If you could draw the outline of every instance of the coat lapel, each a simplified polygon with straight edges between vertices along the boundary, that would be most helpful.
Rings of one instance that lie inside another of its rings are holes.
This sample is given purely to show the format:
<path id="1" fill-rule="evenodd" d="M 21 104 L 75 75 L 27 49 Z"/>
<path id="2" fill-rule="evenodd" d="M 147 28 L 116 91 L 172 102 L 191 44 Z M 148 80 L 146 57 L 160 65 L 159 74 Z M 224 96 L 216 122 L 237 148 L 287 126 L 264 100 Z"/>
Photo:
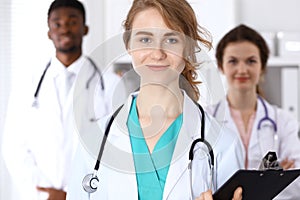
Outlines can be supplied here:
<path id="1" fill-rule="evenodd" d="M 201 116 L 196 105 L 185 94 L 183 113 L 183 122 L 175 147 L 164 190 L 163 199 L 168 199 L 170 193 L 177 192 L 173 190 L 183 177 L 185 179 L 188 168 L 189 159 L 188 155 L 192 141 L 197 138 L 199 138 L 201 134 L 200 132 Z M 130 96 L 127 102 L 117 116 L 111 128 L 110 135 L 108 139 L 115 146 L 111 148 L 106 146 L 105 151 L 110 151 L 103 154 L 110 156 L 104 159 L 113 167 L 119 167 L 116 169 L 128 172 L 128 176 L 120 181 L 129 188 L 133 188 L 132 192 L 135 194 L 131 199 L 137 199 L 138 190 L 137 189 L 134 164 L 132 153 L 130 140 L 126 124 L 132 100 L 132 96 Z M 184 114 L 188 112 L 188 116 Z M 190 120 L 192 119 L 198 119 L 196 120 Z M 117 149 L 113 148 L 117 146 Z M 127 182 L 125 184 L 125 178 Z M 188 180 L 186 184 L 189 184 Z"/>
<path id="2" fill-rule="evenodd" d="M 183 121 L 182 125 L 175 147 L 171 163 L 167 177 L 164 190 L 163 199 L 167 199 L 171 192 L 175 192 L 173 190 L 181 178 L 183 178 L 184 173 L 188 170 L 189 159 L 188 155 L 192 141 L 200 136 L 200 123 L 201 119 L 198 110 L 197 106 L 188 98 L 185 93 L 184 99 L 183 116 Z M 190 120 L 195 119 L 197 120 Z M 189 182 L 186 183 L 189 184 Z"/>
<path id="3" fill-rule="evenodd" d="M 270 122 L 266 120 L 261 124 L 261 128 L 262 129 L 258 130 L 258 125 L 262 119 L 266 118 L 266 113 L 263 106 L 262 102 L 258 99 L 257 102 L 257 110 L 255 120 L 252 131 L 249 146 L 249 151 L 255 152 L 254 151 L 253 149 L 259 149 L 260 151 L 255 150 L 257 154 L 254 156 L 261 158 L 263 158 L 268 151 L 277 151 L 278 153 L 278 149 L 276 149 L 274 142 L 274 134 L 273 127 L 266 127 L 265 128 L 264 123 L 268 123 Z M 264 102 L 266 105 L 268 112 L 269 118 L 274 119 L 274 114 L 275 116 L 274 110 L 265 100 Z"/>
<path id="4" fill-rule="evenodd" d="M 236 134 L 240 142 L 240 144 L 243 144 L 239 133 L 236 125 L 231 116 L 230 111 L 229 104 L 226 98 L 226 96 L 221 102 L 220 100 L 220 105 L 219 110 L 216 116 L 218 123 L 219 121 L 222 125 L 223 126 L 227 127 L 228 129 Z M 244 146 L 245 145 L 241 145 L 242 149 L 243 161 L 245 161 L 246 157 L 246 152 Z"/>
<path id="5" fill-rule="evenodd" d="M 254 148 L 257 148 L 258 142 L 259 142 L 258 137 L 258 133 L 257 129 L 259 121 L 262 117 L 263 115 L 264 117 L 264 112 L 263 107 L 260 101 L 258 99 L 257 101 L 257 108 L 256 112 L 255 121 L 254 121 L 252 130 L 250 139 L 249 144 L 249 151 Z"/>
<path id="6" fill-rule="evenodd" d="M 110 183 L 110 187 L 115 193 L 116 185 L 118 185 L 123 188 L 124 192 L 126 192 L 129 196 L 124 197 L 127 199 L 138 199 L 138 192 L 136 180 L 134 162 L 131 147 L 130 139 L 128 133 L 127 125 L 127 120 L 132 100 L 132 97 L 130 96 L 125 104 L 116 117 L 111 127 L 110 132 L 108 139 L 108 144 L 106 144 L 105 151 L 103 155 L 104 160 L 111 168 L 116 169 L 114 174 L 118 175 L 118 178 L 110 180 L 116 180 L 116 182 L 112 181 Z M 122 199 L 118 194 L 114 194 L 115 198 L 111 199 Z"/>

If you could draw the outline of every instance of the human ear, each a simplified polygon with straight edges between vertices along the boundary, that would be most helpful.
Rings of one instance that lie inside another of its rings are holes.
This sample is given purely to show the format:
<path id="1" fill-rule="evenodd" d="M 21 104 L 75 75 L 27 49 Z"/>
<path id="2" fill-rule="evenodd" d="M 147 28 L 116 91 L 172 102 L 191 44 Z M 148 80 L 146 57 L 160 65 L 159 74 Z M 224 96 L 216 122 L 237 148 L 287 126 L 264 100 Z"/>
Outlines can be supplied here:
<path id="1" fill-rule="evenodd" d="M 87 35 L 89 31 L 89 27 L 86 25 L 85 24 L 84 31 L 84 35 Z"/>
<path id="2" fill-rule="evenodd" d="M 131 50 L 132 49 L 128 48 L 126 49 L 128 54 L 131 55 L 133 54 L 131 54 Z"/>
<path id="3" fill-rule="evenodd" d="M 49 29 L 47 33 L 49 39 L 52 40 L 51 34 Z"/>
<path id="4" fill-rule="evenodd" d="M 266 72 L 266 66 L 265 66 L 261 68 L 260 76 L 264 76 L 264 75 Z"/>
<path id="5" fill-rule="evenodd" d="M 224 70 L 222 65 L 218 65 L 218 68 L 221 73 L 224 74 Z"/>
<path id="6" fill-rule="evenodd" d="M 129 55 L 131 55 L 131 51 L 132 49 L 130 47 L 130 39 L 126 45 L 125 43 L 126 50 Z"/>

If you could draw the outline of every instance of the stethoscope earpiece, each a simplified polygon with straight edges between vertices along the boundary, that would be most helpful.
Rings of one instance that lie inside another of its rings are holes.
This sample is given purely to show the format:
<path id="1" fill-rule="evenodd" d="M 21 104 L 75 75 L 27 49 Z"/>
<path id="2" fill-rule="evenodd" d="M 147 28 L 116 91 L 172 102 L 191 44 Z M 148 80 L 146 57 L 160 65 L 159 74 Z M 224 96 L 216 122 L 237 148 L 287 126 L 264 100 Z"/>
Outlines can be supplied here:
<path id="1" fill-rule="evenodd" d="M 97 190 L 99 182 L 99 180 L 97 176 L 91 173 L 91 174 L 86 175 L 83 180 L 82 183 L 82 185 L 84 189 L 87 193 L 93 193 Z"/>

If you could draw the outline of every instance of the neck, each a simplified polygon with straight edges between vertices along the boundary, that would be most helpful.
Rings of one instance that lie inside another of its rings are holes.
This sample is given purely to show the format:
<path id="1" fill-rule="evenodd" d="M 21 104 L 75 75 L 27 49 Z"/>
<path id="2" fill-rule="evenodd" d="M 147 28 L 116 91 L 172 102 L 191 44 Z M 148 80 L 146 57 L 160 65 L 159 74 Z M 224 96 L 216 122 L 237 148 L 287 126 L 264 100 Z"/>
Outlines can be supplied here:
<path id="1" fill-rule="evenodd" d="M 81 56 L 81 50 L 80 52 L 74 53 L 64 53 L 56 52 L 56 56 L 59 61 L 66 67 L 68 67 L 74 62 Z"/>
<path id="2" fill-rule="evenodd" d="M 179 87 L 172 89 L 164 87 L 157 85 L 151 84 L 140 88 L 140 91 L 137 97 L 137 106 L 139 119 L 146 142 L 150 153 L 152 153 L 154 148 L 158 141 L 164 133 L 176 118 L 182 113 L 183 103 L 183 95 Z"/>
<path id="3" fill-rule="evenodd" d="M 137 106 L 139 113 L 139 117 L 153 117 L 159 115 L 163 115 L 166 117 L 171 118 L 175 118 L 180 114 L 182 113 L 183 103 L 183 96 L 182 92 L 179 87 L 177 88 L 171 89 L 157 85 L 148 85 L 140 88 L 140 90 L 139 94 L 137 98 Z"/>
<path id="4" fill-rule="evenodd" d="M 256 92 L 247 92 L 243 93 L 231 91 L 232 92 L 228 92 L 227 97 L 230 107 L 237 109 L 241 111 L 250 110 L 256 110 L 257 96 Z"/>

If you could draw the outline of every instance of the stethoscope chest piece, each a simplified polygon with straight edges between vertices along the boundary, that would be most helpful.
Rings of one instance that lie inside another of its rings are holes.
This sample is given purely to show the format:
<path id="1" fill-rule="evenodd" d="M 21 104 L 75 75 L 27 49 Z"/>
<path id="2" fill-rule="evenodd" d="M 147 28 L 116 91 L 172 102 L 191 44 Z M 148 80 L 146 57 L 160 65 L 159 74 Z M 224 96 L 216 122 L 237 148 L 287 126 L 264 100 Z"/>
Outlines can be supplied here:
<path id="1" fill-rule="evenodd" d="M 82 185 L 84 189 L 87 193 L 94 193 L 97 189 L 99 184 L 99 180 L 97 176 L 91 173 L 92 174 L 87 174 L 84 178 L 82 182 Z"/>
<path id="2" fill-rule="evenodd" d="M 102 156 L 104 151 L 104 147 L 112 124 L 114 120 L 123 106 L 125 104 L 123 104 L 114 112 L 107 124 L 103 138 L 101 144 L 97 160 L 94 169 L 94 173 L 87 174 L 84 178 L 82 182 L 82 185 L 84 189 L 87 193 L 92 193 L 96 191 L 99 183 L 99 180 L 97 176 L 97 172 L 98 172 Z M 205 127 L 205 113 L 202 107 L 197 103 L 196 103 L 201 113 L 201 138 L 195 139 L 192 144 L 190 148 L 189 155 L 189 162 L 188 167 L 190 171 L 191 195 L 192 193 L 193 195 L 192 186 L 192 163 L 194 156 L 194 149 L 195 147 L 199 142 L 204 144 L 205 145 L 207 150 L 203 150 L 208 157 L 211 173 L 211 177 L 210 188 L 212 188 L 212 182 L 214 166 L 214 157 L 213 150 L 211 146 L 205 139 L 205 133 L 204 135 Z"/>

